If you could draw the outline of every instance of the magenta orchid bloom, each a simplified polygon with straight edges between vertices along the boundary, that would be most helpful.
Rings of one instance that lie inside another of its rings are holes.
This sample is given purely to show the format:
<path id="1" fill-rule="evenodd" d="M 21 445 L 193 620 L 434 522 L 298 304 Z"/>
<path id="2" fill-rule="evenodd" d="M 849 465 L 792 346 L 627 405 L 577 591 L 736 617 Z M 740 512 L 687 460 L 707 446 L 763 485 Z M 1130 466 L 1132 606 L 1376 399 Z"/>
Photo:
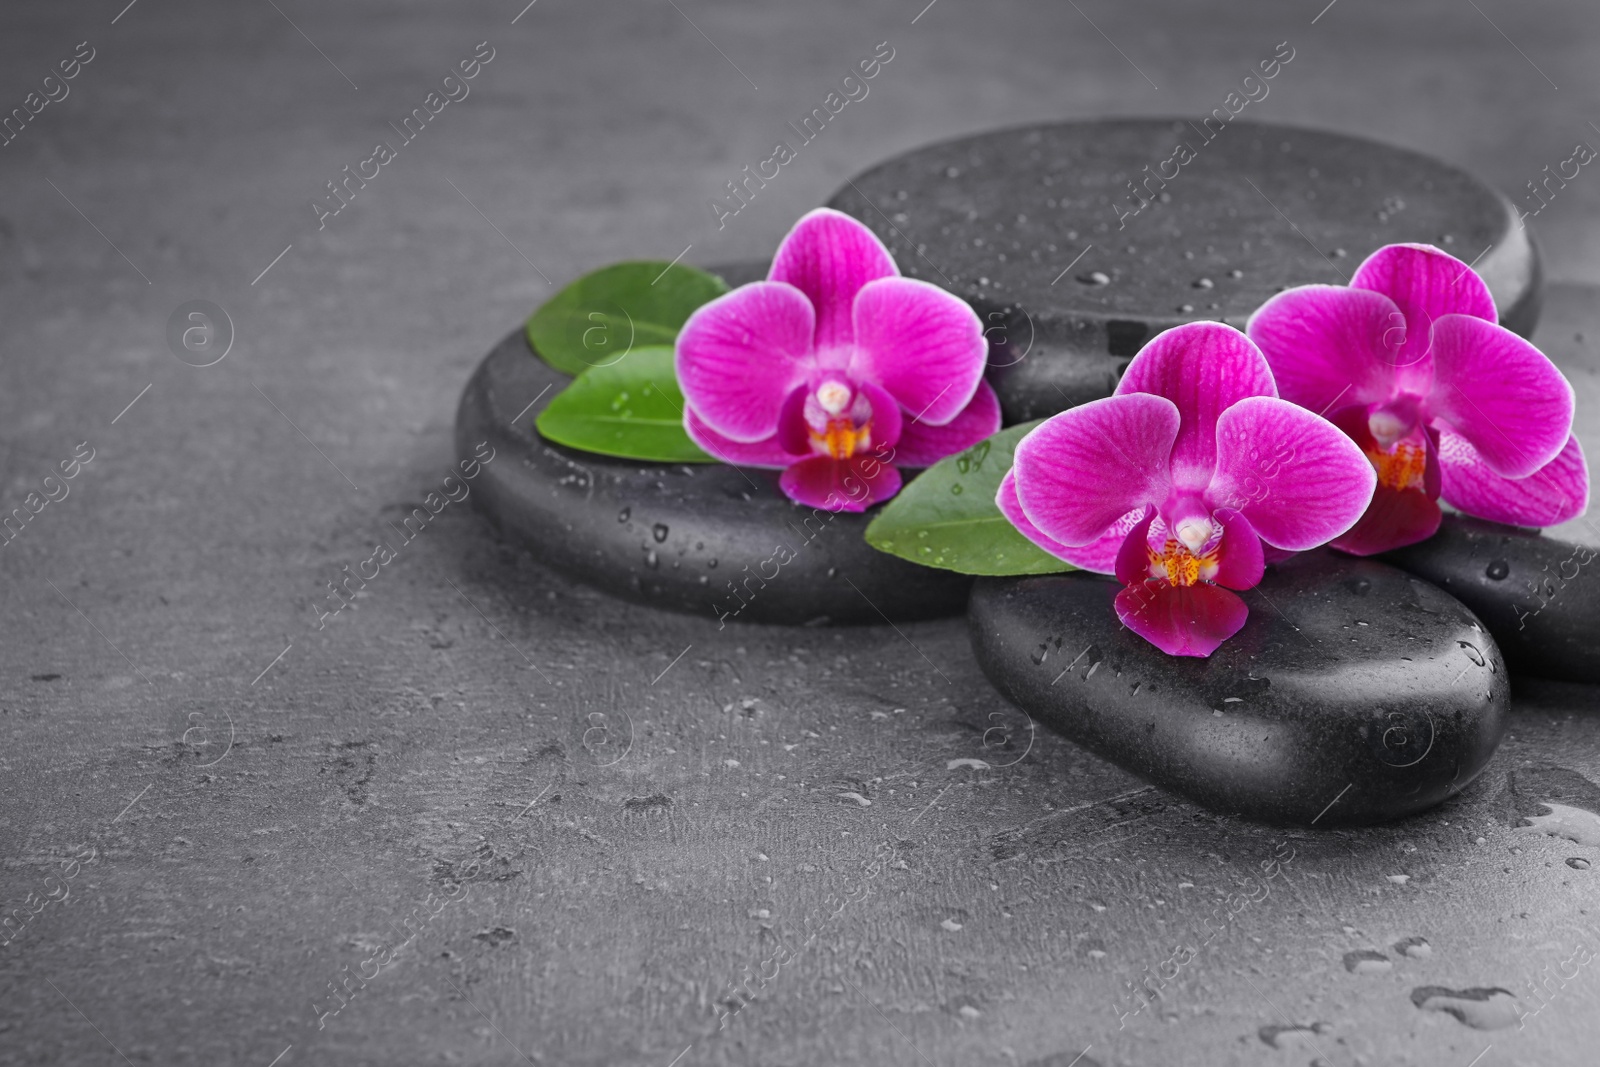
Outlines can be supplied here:
<path id="1" fill-rule="evenodd" d="M 1252 315 L 1246 329 L 1267 357 L 1283 397 L 1333 420 L 1361 447 L 1378 474 L 1378 487 L 1366 515 L 1332 545 L 1351 554 L 1368 555 L 1425 540 L 1439 528 L 1441 498 L 1462 511 L 1495 521 L 1526 526 L 1549 526 L 1576 517 L 1588 507 L 1588 476 L 1582 451 L 1571 431 L 1574 391 L 1559 370 L 1530 343 L 1497 324 L 1495 307 L 1485 283 L 1466 264 L 1429 245 L 1402 244 L 1383 247 L 1361 264 L 1348 286 L 1310 285 L 1279 292 Z"/>
<path id="2" fill-rule="evenodd" d="M 996 503 L 1018 530 L 1047 551 L 1083 569 L 1114 574 L 1126 587 L 1115 598 L 1116 611 L 1126 626 L 1170 655 L 1207 656 L 1243 626 L 1249 611 L 1235 591 L 1254 588 L 1264 573 L 1263 544 L 1291 552 L 1316 547 L 1345 532 L 1368 506 L 1376 478 L 1359 447 L 1329 422 L 1280 398 L 1262 352 L 1242 333 L 1221 323 L 1195 322 L 1160 333 L 1133 358 L 1113 396 L 1070 409 L 1041 424 L 1017 445 L 1013 469 L 1002 481 Z"/>
<path id="3" fill-rule="evenodd" d="M 730 464 L 784 469 L 779 484 L 791 499 L 817 508 L 858 512 L 895 495 L 902 483 L 897 466 L 922 467 L 975 444 L 999 430 L 998 398 L 982 378 L 988 350 L 979 316 L 960 299 L 928 283 L 902 277 L 886 248 L 866 226 L 839 211 L 818 208 L 802 218 L 780 245 L 766 281 L 747 284 L 699 308 L 682 327 L 676 346 L 676 373 L 687 403 L 684 422 L 689 436 L 710 455 Z"/>

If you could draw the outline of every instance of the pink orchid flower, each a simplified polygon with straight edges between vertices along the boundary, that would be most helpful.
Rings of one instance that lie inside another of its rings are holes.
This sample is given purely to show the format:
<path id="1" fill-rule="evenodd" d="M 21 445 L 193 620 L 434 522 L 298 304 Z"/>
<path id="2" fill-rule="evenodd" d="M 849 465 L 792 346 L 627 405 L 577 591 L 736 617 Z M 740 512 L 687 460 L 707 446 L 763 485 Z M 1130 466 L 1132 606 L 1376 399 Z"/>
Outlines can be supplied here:
<path id="1" fill-rule="evenodd" d="M 1116 611 L 1126 626 L 1170 655 L 1207 656 L 1245 624 L 1249 609 L 1234 591 L 1252 589 L 1264 575 L 1263 544 L 1291 552 L 1318 546 L 1345 532 L 1361 515 L 1372 495 L 1376 475 L 1358 447 L 1329 422 L 1280 398 L 1262 352 L 1242 332 L 1220 323 L 1198 321 L 1160 333 L 1133 358 L 1113 396 L 1075 407 L 1044 422 L 1017 445 L 1013 469 L 1002 481 L 996 504 L 1017 529 L 1047 551 L 1083 569 L 1114 574 L 1126 586 L 1115 598 Z"/>
<path id="2" fill-rule="evenodd" d="M 982 378 L 988 352 L 980 319 L 964 301 L 928 283 L 902 277 L 886 248 L 865 225 L 837 211 L 819 208 L 804 216 L 781 243 L 766 281 L 747 284 L 697 309 L 683 326 L 676 346 L 676 373 L 686 400 L 685 423 L 689 436 L 710 455 L 730 464 L 784 469 L 779 485 L 793 501 L 831 511 L 861 511 L 896 494 L 903 482 L 896 466 L 922 467 L 973 445 L 999 430 L 1000 412 L 996 394 Z"/>
<path id="3" fill-rule="evenodd" d="M 1441 522 L 1440 497 L 1461 511 L 1494 521 L 1526 526 L 1548 526 L 1575 518 L 1588 507 L 1588 475 L 1580 445 L 1572 433 L 1573 389 L 1558 369 L 1530 343 L 1499 325 L 1488 288 L 1470 266 L 1429 245 L 1402 244 L 1383 247 L 1361 264 L 1348 286 L 1311 285 L 1286 290 L 1267 301 L 1247 322 L 1248 333 L 1264 352 L 1284 398 L 1329 417 L 1359 444 L 1378 474 L 1378 487 L 1366 515 L 1332 545 L 1351 554 L 1368 555 L 1426 540 Z"/>

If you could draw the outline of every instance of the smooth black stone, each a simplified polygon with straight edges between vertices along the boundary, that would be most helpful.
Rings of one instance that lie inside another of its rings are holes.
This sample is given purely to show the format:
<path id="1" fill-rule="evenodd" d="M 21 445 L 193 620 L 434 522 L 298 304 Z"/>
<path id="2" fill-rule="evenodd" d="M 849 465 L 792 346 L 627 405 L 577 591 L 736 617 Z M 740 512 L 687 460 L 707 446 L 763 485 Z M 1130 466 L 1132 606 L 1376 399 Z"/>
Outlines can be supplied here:
<path id="1" fill-rule="evenodd" d="M 1480 772 L 1503 736 L 1509 700 L 1508 676 L 1495 643 L 1465 606 L 1437 588 L 1381 563 L 1318 551 L 1275 565 L 1257 589 L 1243 594 L 1251 610 L 1247 625 L 1208 659 L 1168 656 L 1122 626 L 1112 609 L 1117 583 L 1086 573 L 1016 579 L 979 579 L 968 614 L 976 659 L 995 686 L 1028 715 L 1136 775 L 1214 810 L 1259 821 L 1324 828 L 1377 823 L 1428 809 L 1461 790 Z"/>
<path id="2" fill-rule="evenodd" d="M 638 603 L 734 622 L 803 623 L 869 623 L 956 615 L 964 608 L 971 578 L 921 567 L 871 549 L 862 534 L 874 513 L 828 515 L 791 503 L 778 487 L 778 472 L 708 464 L 658 465 L 603 457 L 549 444 L 534 430 L 537 413 L 571 380 L 536 357 L 519 327 L 489 353 L 466 386 L 457 412 L 455 445 L 460 458 L 470 458 L 479 442 L 488 441 L 497 452 L 477 478 L 471 498 L 507 538 L 525 545 L 539 561 L 577 580 Z M 732 268 L 721 272 L 734 285 L 749 278 Z"/>
<path id="3" fill-rule="evenodd" d="M 886 242 L 904 273 L 943 286 L 972 303 L 989 329 L 992 375 L 1008 424 L 1050 414 L 1110 393 L 1128 361 L 1146 340 L 1165 329 L 1196 319 L 1221 319 L 1242 329 L 1250 313 L 1282 287 L 1313 283 L 1344 284 L 1363 258 L 1386 243 L 1426 241 L 1478 265 L 1509 328 L 1528 335 L 1539 315 L 1539 257 L 1508 199 L 1472 175 L 1427 156 L 1370 140 L 1289 126 L 1235 121 L 1207 142 L 1183 120 L 1119 119 L 1013 128 L 939 143 L 893 158 L 850 180 L 829 203 L 863 221 Z M 1168 196 L 1120 223 L 1116 205 L 1134 206 L 1126 182 L 1156 172 L 1181 140 L 1197 152 L 1160 191 Z"/>
<path id="4" fill-rule="evenodd" d="M 1499 644 L 1512 670 L 1551 679 L 1596 683 L 1600 678 L 1600 549 L 1551 538 L 1532 531 L 1464 516 L 1446 515 L 1437 534 L 1427 541 L 1385 554 L 1384 559 L 1447 590 L 1476 613 Z"/>

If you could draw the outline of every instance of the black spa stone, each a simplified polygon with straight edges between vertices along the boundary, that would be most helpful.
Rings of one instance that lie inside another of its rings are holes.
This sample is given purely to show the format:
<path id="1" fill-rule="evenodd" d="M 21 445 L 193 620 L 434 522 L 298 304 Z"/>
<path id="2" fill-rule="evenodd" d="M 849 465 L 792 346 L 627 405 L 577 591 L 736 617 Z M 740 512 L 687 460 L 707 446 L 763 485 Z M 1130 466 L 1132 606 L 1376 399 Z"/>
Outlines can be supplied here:
<path id="1" fill-rule="evenodd" d="M 830 202 L 863 221 L 886 242 L 904 273 L 946 287 L 973 305 L 989 330 L 991 372 L 1008 424 L 1050 414 L 1110 393 L 1127 362 L 1150 336 L 1187 321 L 1218 319 L 1243 328 L 1250 313 L 1283 287 L 1312 283 L 1344 284 L 1364 257 L 1387 243 L 1426 241 L 1478 266 L 1493 293 L 1504 325 L 1526 336 L 1538 317 L 1540 269 L 1536 253 L 1507 198 L 1461 169 L 1411 151 L 1356 137 L 1286 126 L 1235 121 L 1220 129 L 1180 120 L 1120 119 L 1006 129 L 919 148 L 855 176 Z M 1168 163 L 1181 143 L 1194 150 L 1187 164 Z M 1127 216 L 1139 203 L 1128 183 L 1136 183 L 1147 206 Z"/>
<path id="2" fill-rule="evenodd" d="M 1533 531 L 1458 515 L 1446 515 L 1437 534 L 1427 541 L 1385 554 L 1384 559 L 1441 587 L 1471 608 L 1494 636 L 1513 671 L 1559 680 L 1600 683 L 1600 553 L 1599 549 L 1548 537 Z"/>
<path id="3" fill-rule="evenodd" d="M 977 581 L 968 614 L 977 661 L 1002 694 L 1035 719 L 1138 776 L 1214 810 L 1264 822 L 1324 828 L 1378 823 L 1431 808 L 1468 785 L 1487 762 L 1505 731 L 1510 686 L 1499 650 L 1469 610 L 1442 590 L 1385 564 L 1317 551 L 1274 566 L 1258 589 L 1243 594 L 1251 611 L 1245 627 L 1208 659 L 1168 656 L 1122 626 L 1112 607 L 1118 584 L 1090 573 Z"/>
<path id="4" fill-rule="evenodd" d="M 571 380 L 534 356 L 520 327 L 489 353 L 466 386 L 456 416 L 456 448 L 465 460 L 486 440 L 496 453 L 475 481 L 472 498 L 507 538 L 526 546 L 538 560 L 572 578 L 629 600 L 726 622 L 811 623 L 865 623 L 955 615 L 964 608 L 971 578 L 917 566 L 871 549 L 862 536 L 872 515 L 831 514 L 792 504 L 778 488 L 778 472 L 713 464 L 661 465 L 613 459 L 550 444 L 538 436 L 533 424 L 547 401 Z M 764 275 L 764 266 L 717 271 L 734 285 Z"/>

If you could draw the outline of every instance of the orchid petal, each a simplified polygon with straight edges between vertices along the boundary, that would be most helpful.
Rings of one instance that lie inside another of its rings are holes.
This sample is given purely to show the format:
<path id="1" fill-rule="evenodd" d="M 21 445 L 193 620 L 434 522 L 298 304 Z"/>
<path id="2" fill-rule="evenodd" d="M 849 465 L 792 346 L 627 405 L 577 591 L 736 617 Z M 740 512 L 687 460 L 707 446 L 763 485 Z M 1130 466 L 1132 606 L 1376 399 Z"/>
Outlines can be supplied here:
<path id="1" fill-rule="evenodd" d="M 876 384 L 869 382 L 860 382 L 856 388 L 867 397 L 872 410 L 869 448 L 896 465 L 905 465 L 898 455 L 897 443 L 901 440 L 906 421 L 899 405 L 891 394 Z"/>
<path id="2" fill-rule="evenodd" d="M 1169 329 L 1150 341 L 1132 360 L 1115 390 L 1115 396 L 1143 393 L 1159 395 L 1176 404 L 1182 421 L 1171 455 L 1172 482 L 1180 488 L 1199 491 L 1211 480 L 1216 460 L 1216 426 L 1221 413 L 1245 397 L 1278 395 L 1267 360 L 1253 342 L 1239 331 L 1222 323 L 1196 322 Z"/>
<path id="3" fill-rule="evenodd" d="M 806 378 L 815 315 L 805 295 L 790 285 L 760 281 L 736 289 L 697 309 L 684 324 L 676 343 L 675 371 L 687 402 L 712 429 L 733 440 L 749 443 L 769 438 L 777 428 L 780 411 L 790 392 Z"/>
<path id="4" fill-rule="evenodd" d="M 1050 538 L 1037 528 L 1025 514 L 1017 497 L 1014 467 L 1003 476 L 996 498 L 997 507 L 1012 525 L 1024 536 L 1048 553 L 1064 559 L 1070 548 Z M 1110 566 L 1103 568 L 1089 568 L 1105 573 L 1111 573 Z"/>
<path id="5" fill-rule="evenodd" d="M 793 456 L 802 457 L 812 454 L 810 428 L 805 417 L 805 409 L 809 391 L 807 385 L 793 389 L 785 399 L 780 409 L 776 435 L 778 445 Z"/>
<path id="6" fill-rule="evenodd" d="M 1399 490 L 1380 485 L 1376 488 L 1370 505 L 1357 523 L 1343 534 L 1331 541 L 1331 546 L 1350 555 L 1367 556 L 1427 540 L 1438 530 L 1442 516 L 1439 506 L 1423 492 L 1416 489 Z"/>
<path id="7" fill-rule="evenodd" d="M 1377 477 L 1371 463 L 1351 439 L 1326 420 L 1285 400 L 1254 396 L 1240 401 L 1222 413 L 1217 429 L 1217 474 L 1205 497 L 1213 508 L 1234 508 L 1244 516 L 1262 540 L 1278 548 L 1305 551 L 1343 534 L 1360 518 L 1372 496 Z"/>
<path id="8" fill-rule="evenodd" d="M 894 463 L 904 467 L 925 467 L 973 446 L 997 432 L 1001 425 L 1001 412 L 997 396 L 987 382 L 981 380 L 968 405 L 950 421 L 942 426 L 935 426 L 919 420 L 908 420 L 904 424 L 895 448 Z"/>
<path id="9" fill-rule="evenodd" d="M 1428 413 L 1444 421 L 1477 450 L 1481 458 L 1495 473 L 1508 478 L 1525 477 L 1551 461 L 1564 448 L 1570 432 L 1574 408 L 1574 390 L 1554 364 L 1533 345 L 1505 328 L 1464 315 L 1441 316 L 1433 325 L 1435 386 L 1428 400 Z"/>
<path id="10" fill-rule="evenodd" d="M 1498 320 L 1489 288 L 1469 265 L 1433 246 L 1421 244 L 1395 244 L 1378 249 L 1359 266 L 1350 283 L 1352 288 L 1381 292 L 1395 303 L 1404 317 L 1404 339 L 1398 346 L 1398 367 L 1414 369 L 1416 385 L 1424 387 L 1432 325 L 1439 317 L 1450 314 L 1468 315 L 1494 324 Z"/>
<path id="11" fill-rule="evenodd" d="M 936 426 L 949 422 L 967 406 L 982 377 L 988 354 L 981 320 L 968 304 L 928 282 L 896 277 L 868 282 L 855 297 L 853 316 L 856 351 L 850 367 L 851 374 L 879 383 L 919 420 Z"/>
<path id="12" fill-rule="evenodd" d="M 896 276 L 900 273 L 887 249 L 871 230 L 856 219 L 830 208 L 817 208 L 801 218 L 783 240 L 776 253 L 768 276 L 770 281 L 788 283 L 803 292 L 815 309 L 815 348 L 833 348 L 849 344 L 853 338 L 852 309 L 855 298 L 863 286 L 874 279 Z"/>
<path id="13" fill-rule="evenodd" d="M 1215 551 L 1220 567 L 1211 580 L 1224 587 L 1237 590 L 1247 590 L 1258 584 L 1263 576 L 1265 561 L 1262 541 L 1243 514 L 1231 509 L 1219 509 L 1214 516 L 1223 527 L 1223 534 Z"/>
<path id="14" fill-rule="evenodd" d="M 1170 492 L 1169 457 L 1179 429 L 1180 416 L 1176 405 L 1166 398 L 1144 393 L 1098 399 L 1054 416 L 1028 434 L 1016 445 L 1014 467 L 1018 500 L 1033 525 L 1051 539 L 1065 545 L 1085 546 L 1103 537 L 1112 524 L 1136 508 L 1165 500 Z"/>
<path id="15" fill-rule="evenodd" d="M 1281 397 L 1320 414 L 1351 405 L 1367 405 L 1389 399 L 1394 387 L 1395 368 L 1400 358 L 1394 343 L 1405 333 L 1394 326 L 1403 320 L 1394 302 L 1381 293 L 1338 286 L 1310 285 L 1287 290 L 1271 298 L 1249 317 L 1247 332 L 1266 357 Z"/>
<path id="16" fill-rule="evenodd" d="M 1115 598 L 1115 606 L 1120 619 L 1128 628 L 1169 655 L 1207 657 L 1243 627 L 1248 617 L 1248 607 L 1236 593 L 1207 583 L 1177 587 L 1163 580 L 1153 580 L 1125 587 Z"/>
<path id="17" fill-rule="evenodd" d="M 1146 505 L 1127 513 L 1110 526 L 1101 537 L 1084 546 L 1066 546 L 1047 536 L 1035 526 L 1022 510 L 1015 488 L 1015 469 L 1004 475 L 997 497 L 997 504 L 1002 513 L 1024 536 L 1047 552 L 1072 564 L 1080 569 L 1103 574 L 1114 574 L 1119 551 L 1134 528 L 1141 525 L 1148 529 L 1148 522 L 1156 513 L 1153 506 Z"/>
<path id="18" fill-rule="evenodd" d="M 829 511 L 861 512 L 870 506 L 892 497 L 900 490 L 902 479 L 897 469 L 869 453 L 842 460 L 827 456 L 815 456 L 790 465 L 780 477 L 780 485 L 786 495 L 798 503 Z"/>
<path id="19" fill-rule="evenodd" d="M 1465 438 L 1447 431 L 1440 436 L 1441 497 L 1460 511 L 1496 522 L 1532 527 L 1552 526 L 1575 518 L 1586 511 L 1589 497 L 1589 477 L 1579 440 L 1572 435 L 1556 458 L 1532 474 L 1520 479 L 1509 479 L 1496 474 Z"/>
<path id="20" fill-rule="evenodd" d="M 1117 579 L 1126 585 L 1133 585 L 1151 578 L 1149 535 L 1150 528 L 1156 516 L 1155 508 L 1148 508 L 1124 537 L 1115 557 L 1114 572 Z"/>
<path id="21" fill-rule="evenodd" d="M 718 433 L 707 425 L 692 408 L 685 411 L 685 429 L 691 440 L 708 454 L 721 462 L 737 466 L 753 467 L 784 468 L 795 462 L 799 456 L 786 450 L 780 443 L 777 435 L 755 442 L 739 442 Z"/>

